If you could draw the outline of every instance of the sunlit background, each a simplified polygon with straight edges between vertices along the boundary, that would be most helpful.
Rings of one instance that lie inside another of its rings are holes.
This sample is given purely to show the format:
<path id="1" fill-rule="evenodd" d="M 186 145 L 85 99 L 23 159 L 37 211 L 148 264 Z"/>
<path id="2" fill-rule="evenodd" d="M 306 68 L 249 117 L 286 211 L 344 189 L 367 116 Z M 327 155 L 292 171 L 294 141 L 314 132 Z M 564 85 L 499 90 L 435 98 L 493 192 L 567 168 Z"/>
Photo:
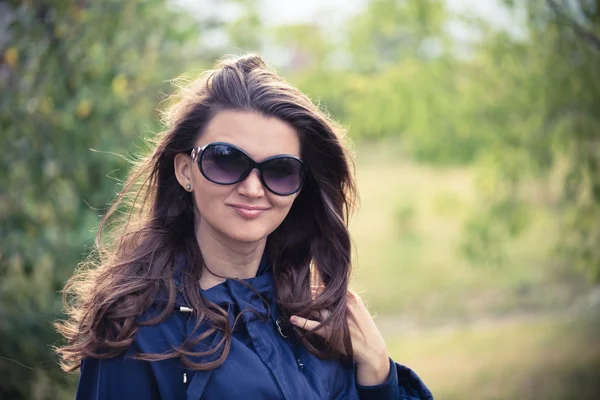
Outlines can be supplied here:
<path id="1" fill-rule="evenodd" d="M 77 375 L 66 376 L 58 367 L 51 346 L 59 340 L 50 323 L 61 316 L 59 289 L 91 247 L 99 219 L 128 170 L 128 159 L 145 150 L 143 139 L 161 130 L 156 109 L 173 88 L 168 81 L 184 73 L 198 74 L 225 54 L 260 53 L 277 71 L 326 109 L 347 128 L 355 156 L 362 205 L 350 224 L 356 247 L 353 286 L 367 302 L 395 360 L 414 368 L 439 399 L 600 399 L 600 81 L 600 0 L 469 1 L 399 0 L 207 1 L 190 0 L 0 1 L 0 399 L 67 399 L 73 396 Z"/>

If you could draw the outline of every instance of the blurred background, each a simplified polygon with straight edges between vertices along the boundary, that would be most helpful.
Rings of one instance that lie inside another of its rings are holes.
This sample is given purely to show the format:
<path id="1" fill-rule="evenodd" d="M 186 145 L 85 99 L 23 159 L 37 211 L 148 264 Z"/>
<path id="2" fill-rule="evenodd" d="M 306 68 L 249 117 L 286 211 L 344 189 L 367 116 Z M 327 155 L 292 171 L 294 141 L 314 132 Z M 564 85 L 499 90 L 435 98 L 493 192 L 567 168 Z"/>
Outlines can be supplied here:
<path id="1" fill-rule="evenodd" d="M 99 220 L 128 170 L 127 159 L 146 149 L 143 139 L 161 130 L 156 109 L 173 88 L 169 80 L 186 73 L 198 74 L 225 54 L 259 53 L 285 77 L 346 126 L 356 154 L 357 179 L 363 204 L 351 224 L 356 247 L 353 286 L 365 299 L 387 341 L 392 358 L 413 368 L 429 385 L 437 399 L 600 399 L 600 1 L 596 0 L 334 0 L 325 1 L 73 0 L 2 0 L 0 6 L 0 399 L 72 399 L 77 377 L 59 371 L 51 346 L 60 340 L 50 323 L 61 316 L 60 288 L 93 244 Z"/>

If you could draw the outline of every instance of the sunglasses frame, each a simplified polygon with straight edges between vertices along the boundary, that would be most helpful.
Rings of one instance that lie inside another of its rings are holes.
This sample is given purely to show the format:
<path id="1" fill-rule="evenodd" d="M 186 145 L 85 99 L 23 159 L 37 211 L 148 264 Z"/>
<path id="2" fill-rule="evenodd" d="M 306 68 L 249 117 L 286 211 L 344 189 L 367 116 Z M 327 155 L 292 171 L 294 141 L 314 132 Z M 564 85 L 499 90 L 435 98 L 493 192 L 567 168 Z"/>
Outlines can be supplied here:
<path id="1" fill-rule="evenodd" d="M 234 185 L 246 179 L 255 167 L 259 172 L 259 178 L 264 187 L 272 193 L 281 196 L 287 196 L 295 194 L 301 189 L 305 182 L 307 177 L 307 170 L 303 161 L 299 158 L 295 156 L 287 154 L 282 154 L 269 157 L 261 162 L 257 162 L 244 150 L 230 143 L 224 142 L 214 142 L 192 148 L 190 155 L 193 161 L 196 162 L 201 173 L 207 180 L 216 184 L 223 185 Z M 250 166 L 236 181 L 229 183 L 224 183 L 215 181 L 207 176 L 202 166 L 202 157 L 206 149 L 212 146 L 216 146 L 221 145 L 228 146 L 240 152 L 250 160 Z M 279 193 L 270 188 L 263 176 L 263 166 L 270 161 L 283 158 L 296 160 L 301 164 L 302 178 L 297 189 L 289 193 Z"/>

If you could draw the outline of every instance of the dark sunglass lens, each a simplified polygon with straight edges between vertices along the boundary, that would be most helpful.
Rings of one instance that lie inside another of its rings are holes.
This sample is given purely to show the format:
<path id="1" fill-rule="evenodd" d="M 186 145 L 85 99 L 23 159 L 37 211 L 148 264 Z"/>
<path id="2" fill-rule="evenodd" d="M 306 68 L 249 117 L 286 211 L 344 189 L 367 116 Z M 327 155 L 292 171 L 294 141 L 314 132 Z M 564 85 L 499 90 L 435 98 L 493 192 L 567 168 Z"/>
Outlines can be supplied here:
<path id="1" fill-rule="evenodd" d="M 290 194 L 296 192 L 299 188 L 304 178 L 304 169 L 303 165 L 299 160 L 292 158 L 287 158 L 283 157 L 270 160 L 266 162 L 262 169 L 263 180 L 270 190 L 279 194 Z"/>
<path id="2" fill-rule="evenodd" d="M 202 154 L 201 163 L 202 171 L 208 179 L 217 183 L 226 184 L 235 183 L 246 172 L 251 162 L 245 154 L 233 147 L 222 144 L 208 146 Z"/>

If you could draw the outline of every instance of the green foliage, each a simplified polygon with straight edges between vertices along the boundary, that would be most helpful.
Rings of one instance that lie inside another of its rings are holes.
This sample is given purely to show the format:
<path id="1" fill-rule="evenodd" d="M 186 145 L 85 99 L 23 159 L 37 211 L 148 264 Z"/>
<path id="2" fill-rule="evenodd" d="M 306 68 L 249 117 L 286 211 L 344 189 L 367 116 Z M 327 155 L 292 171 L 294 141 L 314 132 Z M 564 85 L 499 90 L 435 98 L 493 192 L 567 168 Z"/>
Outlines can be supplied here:
<path id="1" fill-rule="evenodd" d="M 569 15 L 567 4 L 559 5 L 554 2 L 529 2 L 528 37 L 526 41 L 512 39 L 503 34 L 492 32 L 479 48 L 478 59 L 488 66 L 480 78 L 479 87 L 493 88 L 493 103 L 484 98 L 474 111 L 490 116 L 483 121 L 485 131 L 496 132 L 491 147 L 480 150 L 478 166 L 490 175 L 480 187 L 489 187 L 481 193 L 489 204 L 485 216 L 491 220 L 485 228 L 488 232 L 468 236 L 467 241 L 477 240 L 487 235 L 499 223 L 506 228 L 507 235 L 513 236 L 521 231 L 514 228 L 514 211 L 494 224 L 496 211 L 504 204 L 511 204 L 516 211 L 529 201 L 526 193 L 533 179 L 558 187 L 538 205 L 552 206 L 563 225 L 563 233 L 557 256 L 574 268 L 580 268 L 600 277 L 600 218 L 600 197 L 597 189 L 600 185 L 600 120 L 597 115 L 600 108 L 600 42 L 595 44 L 582 36 L 578 29 L 584 29 L 597 37 L 600 32 L 600 7 L 589 2 L 573 3 L 575 10 Z"/>
<path id="2" fill-rule="evenodd" d="M 225 26 L 225 30 L 229 39 L 236 48 L 245 51 L 254 51 L 259 48 L 264 34 L 262 25 L 261 16 L 259 15 L 258 4 L 252 0 L 233 0 L 241 9 L 240 16 L 230 23 Z"/>
<path id="3" fill-rule="evenodd" d="M 470 164 L 479 172 L 479 195 L 483 203 L 466 226 L 463 253 L 473 262 L 498 264 L 505 259 L 502 243 L 526 229 L 528 207 L 551 207 L 564 226 L 563 242 L 558 250 L 560 258 L 574 268 L 581 267 L 600 277 L 600 228 L 598 216 L 600 208 L 600 50 L 600 5 L 598 1 L 563 2 L 553 1 L 505 2 L 506 11 L 515 19 L 515 26 L 508 29 L 492 28 L 487 21 L 451 16 L 439 1 L 411 1 L 373 0 L 346 25 L 346 36 L 329 45 L 343 53 L 347 63 L 342 65 L 332 60 L 312 64 L 290 74 L 299 87 L 328 106 L 331 112 L 349 126 L 349 134 L 356 140 L 392 137 L 401 137 L 405 147 L 417 160 L 438 164 Z M 451 21 L 461 21 L 473 34 L 474 39 L 465 45 L 448 35 L 446 28 Z M 306 58 L 322 59 L 322 55 L 305 43 L 307 37 L 288 35 L 281 42 L 290 45 L 301 45 Z M 549 195 L 541 199 L 532 194 L 532 187 Z M 313 33 L 311 40 L 325 41 L 324 36 Z M 318 48 L 327 48 L 327 43 L 321 43 Z"/>
<path id="4" fill-rule="evenodd" d="M 158 128 L 155 110 L 160 100 L 157 93 L 169 90 L 168 80 L 193 65 L 198 66 L 209 61 L 198 56 L 198 47 L 191 52 L 189 44 L 199 35 L 195 23 L 163 0 L 127 1 L 110 0 L 99 2 L 20 1 L 2 5 L 9 21 L 0 53 L 4 56 L 0 68 L 0 163 L 0 264 L 0 398 L 57 398 L 67 380 L 66 374 L 59 370 L 51 347 L 59 338 L 50 324 L 61 314 L 59 290 L 93 241 L 100 214 L 114 193 L 116 181 L 124 177 L 129 163 L 115 154 L 127 155 L 137 151 L 138 136 Z"/>
<path id="5" fill-rule="evenodd" d="M 443 23 L 446 19 L 446 13 L 442 2 L 438 0 L 416 1 L 373 0 L 368 3 L 366 12 L 357 15 L 350 23 L 348 46 L 349 50 L 352 55 L 352 65 L 354 69 L 367 73 L 381 71 L 390 66 L 395 66 L 406 59 L 427 57 L 425 46 L 427 41 L 442 40 Z"/>
<path id="6" fill-rule="evenodd" d="M 366 11 L 355 16 L 347 23 L 341 39 L 329 39 L 323 28 L 312 24 L 278 27 L 276 39 L 280 45 L 295 49 L 302 59 L 313 61 L 306 66 L 289 71 L 290 80 L 311 96 L 327 106 L 328 110 L 350 128 L 349 134 L 357 140 L 403 136 L 406 145 L 417 158 L 428 162 L 445 163 L 464 163 L 472 161 L 479 149 L 488 146 L 492 133 L 472 130 L 474 109 L 478 104 L 469 92 L 473 91 L 472 72 L 465 70 L 465 64 L 453 56 L 451 39 L 444 33 L 444 25 L 449 17 L 441 2 L 434 0 L 401 2 L 389 0 L 375 0 L 368 3 Z"/>

